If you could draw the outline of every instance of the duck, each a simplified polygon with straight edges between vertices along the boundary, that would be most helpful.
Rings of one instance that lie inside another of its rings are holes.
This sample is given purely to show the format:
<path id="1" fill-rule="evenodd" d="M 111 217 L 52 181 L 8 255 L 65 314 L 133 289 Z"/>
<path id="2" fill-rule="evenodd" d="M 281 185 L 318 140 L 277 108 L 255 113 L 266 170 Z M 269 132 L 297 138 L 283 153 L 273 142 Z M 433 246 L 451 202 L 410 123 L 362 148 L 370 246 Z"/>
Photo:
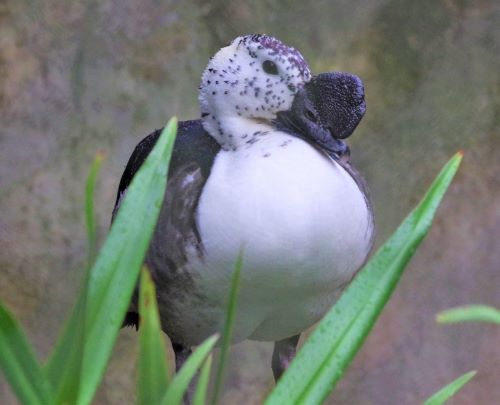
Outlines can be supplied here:
<path id="1" fill-rule="evenodd" d="M 233 344 L 247 339 L 274 342 L 272 369 L 276 380 L 280 377 L 293 357 L 301 333 L 322 318 L 366 260 L 372 247 L 374 231 L 373 211 L 365 182 L 350 162 L 350 150 L 343 140 L 353 132 L 366 110 L 362 82 L 356 76 L 343 73 L 312 76 L 308 64 L 298 50 L 271 36 L 260 34 L 239 36 L 212 57 L 203 73 L 199 89 L 200 119 L 180 122 L 171 160 L 164 202 L 145 260 L 156 286 L 161 327 L 171 340 L 176 360 L 176 369 L 180 368 L 195 346 L 212 334 L 223 330 L 231 279 L 238 256 L 242 257 L 237 313 L 233 328 Z M 161 130 L 156 130 L 137 145 L 128 162 L 119 185 L 113 216 L 117 211 L 131 181 L 158 139 Z M 138 301 L 135 293 L 123 325 L 138 325 Z"/>

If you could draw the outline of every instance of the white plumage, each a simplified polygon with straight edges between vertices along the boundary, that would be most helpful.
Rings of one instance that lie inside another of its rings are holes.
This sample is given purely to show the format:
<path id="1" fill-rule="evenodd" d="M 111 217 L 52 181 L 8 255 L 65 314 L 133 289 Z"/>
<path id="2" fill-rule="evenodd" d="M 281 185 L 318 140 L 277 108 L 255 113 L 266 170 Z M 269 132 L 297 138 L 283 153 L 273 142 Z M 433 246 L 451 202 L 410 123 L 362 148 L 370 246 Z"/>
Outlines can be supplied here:
<path id="1" fill-rule="evenodd" d="M 349 281 L 365 259 L 370 247 L 372 226 L 365 198 L 349 174 L 330 158 L 306 142 L 279 131 L 272 131 L 250 147 L 231 151 L 221 151 L 217 157 L 200 199 L 197 216 L 198 226 L 205 250 L 204 260 L 193 267 L 198 288 L 213 299 L 213 305 L 187 301 L 186 307 L 181 309 L 186 319 L 201 319 L 212 331 L 215 324 L 221 326 L 224 319 L 229 282 L 238 252 L 243 248 L 243 264 L 238 316 L 234 334 L 235 341 L 247 338 L 270 341 L 276 341 L 301 332 L 319 319 L 338 297 L 339 289 Z M 206 331 L 187 326 L 185 330 L 205 335 Z M 199 341 L 202 336 L 192 336 L 188 341 Z"/>

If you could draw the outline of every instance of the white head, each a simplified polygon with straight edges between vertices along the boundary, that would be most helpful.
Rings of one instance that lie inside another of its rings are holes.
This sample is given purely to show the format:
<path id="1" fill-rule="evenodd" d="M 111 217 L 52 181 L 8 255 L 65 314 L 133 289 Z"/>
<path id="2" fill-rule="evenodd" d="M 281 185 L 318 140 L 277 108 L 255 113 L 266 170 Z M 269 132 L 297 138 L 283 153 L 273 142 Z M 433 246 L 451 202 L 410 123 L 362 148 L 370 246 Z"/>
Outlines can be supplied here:
<path id="1" fill-rule="evenodd" d="M 210 61 L 202 76 L 199 98 L 204 128 L 219 142 L 224 149 L 237 149 L 246 137 L 245 128 L 254 124 L 270 127 L 270 121 L 276 117 L 277 112 L 287 110 L 291 107 L 295 94 L 311 77 L 309 67 L 300 52 L 267 35 L 249 35 L 236 38 L 229 46 L 221 49 Z"/>

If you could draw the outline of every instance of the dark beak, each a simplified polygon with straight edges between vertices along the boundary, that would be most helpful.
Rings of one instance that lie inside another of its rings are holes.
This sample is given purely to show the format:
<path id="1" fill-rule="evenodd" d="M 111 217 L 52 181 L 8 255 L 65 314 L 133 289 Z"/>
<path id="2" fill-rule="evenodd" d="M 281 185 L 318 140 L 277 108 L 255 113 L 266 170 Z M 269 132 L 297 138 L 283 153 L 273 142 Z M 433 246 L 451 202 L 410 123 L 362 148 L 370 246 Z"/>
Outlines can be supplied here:
<path id="1" fill-rule="evenodd" d="M 328 127 L 333 137 L 339 139 L 344 139 L 348 137 L 352 134 L 366 112 L 366 107 L 364 89 L 363 83 L 358 76 L 342 72 L 332 72 L 328 73 L 323 73 L 313 77 L 306 85 L 305 88 L 308 97 L 315 107 L 323 125 Z"/>
<path id="2" fill-rule="evenodd" d="M 350 151 L 347 145 L 341 140 L 352 134 L 365 112 L 364 90 L 361 80 L 356 76 L 345 73 L 325 73 L 314 77 L 305 87 L 297 92 L 290 110 L 279 112 L 274 124 L 279 128 L 318 146 L 336 159 L 348 159 Z"/>

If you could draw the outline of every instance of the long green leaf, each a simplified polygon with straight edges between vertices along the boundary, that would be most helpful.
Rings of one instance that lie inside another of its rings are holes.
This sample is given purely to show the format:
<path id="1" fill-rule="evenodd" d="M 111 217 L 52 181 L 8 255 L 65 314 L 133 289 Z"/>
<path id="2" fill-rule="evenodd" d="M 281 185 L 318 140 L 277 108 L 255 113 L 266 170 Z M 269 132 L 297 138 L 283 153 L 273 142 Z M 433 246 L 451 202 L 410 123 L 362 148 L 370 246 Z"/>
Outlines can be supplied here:
<path id="1" fill-rule="evenodd" d="M 19 325 L 13 317 L 1 303 L 0 305 L 0 366 L 3 370 L 7 380 L 15 393 L 21 402 L 27 405 L 35 404 L 52 404 L 52 396 L 49 383 L 38 362 L 35 355 Z"/>
<path id="2" fill-rule="evenodd" d="M 199 378 L 194 395 L 193 400 L 193 405 L 206 405 L 206 400 L 209 380 L 210 378 L 210 373 L 212 361 L 212 355 L 210 354 L 205 361 L 201 369 Z"/>
<path id="3" fill-rule="evenodd" d="M 420 203 L 357 276 L 335 305 L 326 315 L 304 345 L 265 403 L 269 405 L 280 404 L 320 404 L 333 388 L 361 346 L 394 289 L 405 267 L 429 229 L 436 210 L 459 166 L 463 154 L 459 152 L 444 167 Z"/>
<path id="4" fill-rule="evenodd" d="M 214 393 L 212 401 L 213 405 L 217 404 L 223 384 L 224 377 L 224 373 L 232 337 L 233 325 L 237 307 L 237 300 L 239 292 L 240 282 L 240 278 L 243 260 L 243 251 L 240 251 L 235 265 L 235 269 L 232 276 L 231 283 L 230 293 L 227 306 L 224 330 L 219 358 L 219 362 L 216 376 Z"/>
<path id="5" fill-rule="evenodd" d="M 155 288 L 148 270 L 144 267 L 142 273 L 140 285 L 139 310 L 140 316 L 139 342 L 138 387 L 138 403 L 144 405 L 159 404 L 166 391 L 168 383 L 167 361 L 166 352 L 161 329 L 156 299 Z"/>
<path id="6" fill-rule="evenodd" d="M 468 305 L 470 306 L 465 306 L 453 308 L 440 312 L 436 317 L 437 323 L 449 323 L 472 322 L 486 322 L 500 324 L 500 311 L 496 308 L 484 305 Z"/>
<path id="7" fill-rule="evenodd" d="M 182 367 L 172 380 L 161 402 L 164 405 L 175 405 L 181 403 L 183 396 L 196 373 L 215 345 L 218 339 L 218 335 L 213 335 L 205 340 L 189 357 Z"/>
<path id="8" fill-rule="evenodd" d="M 81 381 L 85 342 L 85 329 L 86 318 L 85 314 L 88 290 L 88 270 L 85 275 L 84 284 L 81 289 L 70 319 L 65 326 L 63 336 L 56 342 L 56 346 L 52 355 L 49 359 L 46 365 L 45 370 L 54 390 L 54 403 L 60 404 L 63 403 L 75 403 L 79 395 Z"/>
<path id="9" fill-rule="evenodd" d="M 94 213 L 94 195 L 95 185 L 104 155 L 98 152 L 91 166 L 87 179 L 85 197 L 85 212 L 88 241 L 88 257 L 87 266 L 81 290 L 69 321 L 65 327 L 64 338 L 58 340 L 54 353 L 50 358 L 46 367 L 47 374 L 53 386 L 55 403 L 76 403 L 79 393 L 84 353 L 86 312 L 90 268 L 94 259 L 97 246 Z"/>
<path id="10" fill-rule="evenodd" d="M 91 270 L 85 314 L 85 345 L 79 394 L 77 404 L 89 404 L 102 377 L 116 338 L 132 296 L 139 272 L 160 211 L 166 186 L 166 178 L 178 122 L 173 118 L 163 131 L 154 148 L 133 179 L 114 221 L 110 232 Z M 57 367 L 59 362 L 54 359 L 63 359 L 65 352 L 73 344 L 78 323 L 78 311 L 75 311 L 69 321 L 64 333 L 58 342 L 47 367 L 53 381 L 63 376 Z"/>
<path id="11" fill-rule="evenodd" d="M 86 342 L 83 370 L 82 387 L 78 403 L 85 404 L 90 402 L 101 379 L 110 356 L 115 341 L 131 299 L 146 252 L 154 230 L 164 197 L 169 163 L 177 129 L 177 121 L 174 117 L 164 129 L 154 148 L 133 179 L 111 228 L 110 232 L 92 268 L 89 289 Z"/>
<path id="12" fill-rule="evenodd" d="M 470 371 L 455 380 L 441 389 L 436 393 L 426 400 L 423 405 L 442 405 L 464 386 L 468 381 L 474 377 L 477 372 L 475 371 Z"/>
<path id="13" fill-rule="evenodd" d="M 104 154 L 100 152 L 96 154 L 96 155 L 87 178 L 85 198 L 85 211 L 88 246 L 88 266 L 91 267 L 97 251 L 97 243 L 94 207 L 94 195 L 96 180 L 99 173 L 102 162 L 104 158 Z"/>

